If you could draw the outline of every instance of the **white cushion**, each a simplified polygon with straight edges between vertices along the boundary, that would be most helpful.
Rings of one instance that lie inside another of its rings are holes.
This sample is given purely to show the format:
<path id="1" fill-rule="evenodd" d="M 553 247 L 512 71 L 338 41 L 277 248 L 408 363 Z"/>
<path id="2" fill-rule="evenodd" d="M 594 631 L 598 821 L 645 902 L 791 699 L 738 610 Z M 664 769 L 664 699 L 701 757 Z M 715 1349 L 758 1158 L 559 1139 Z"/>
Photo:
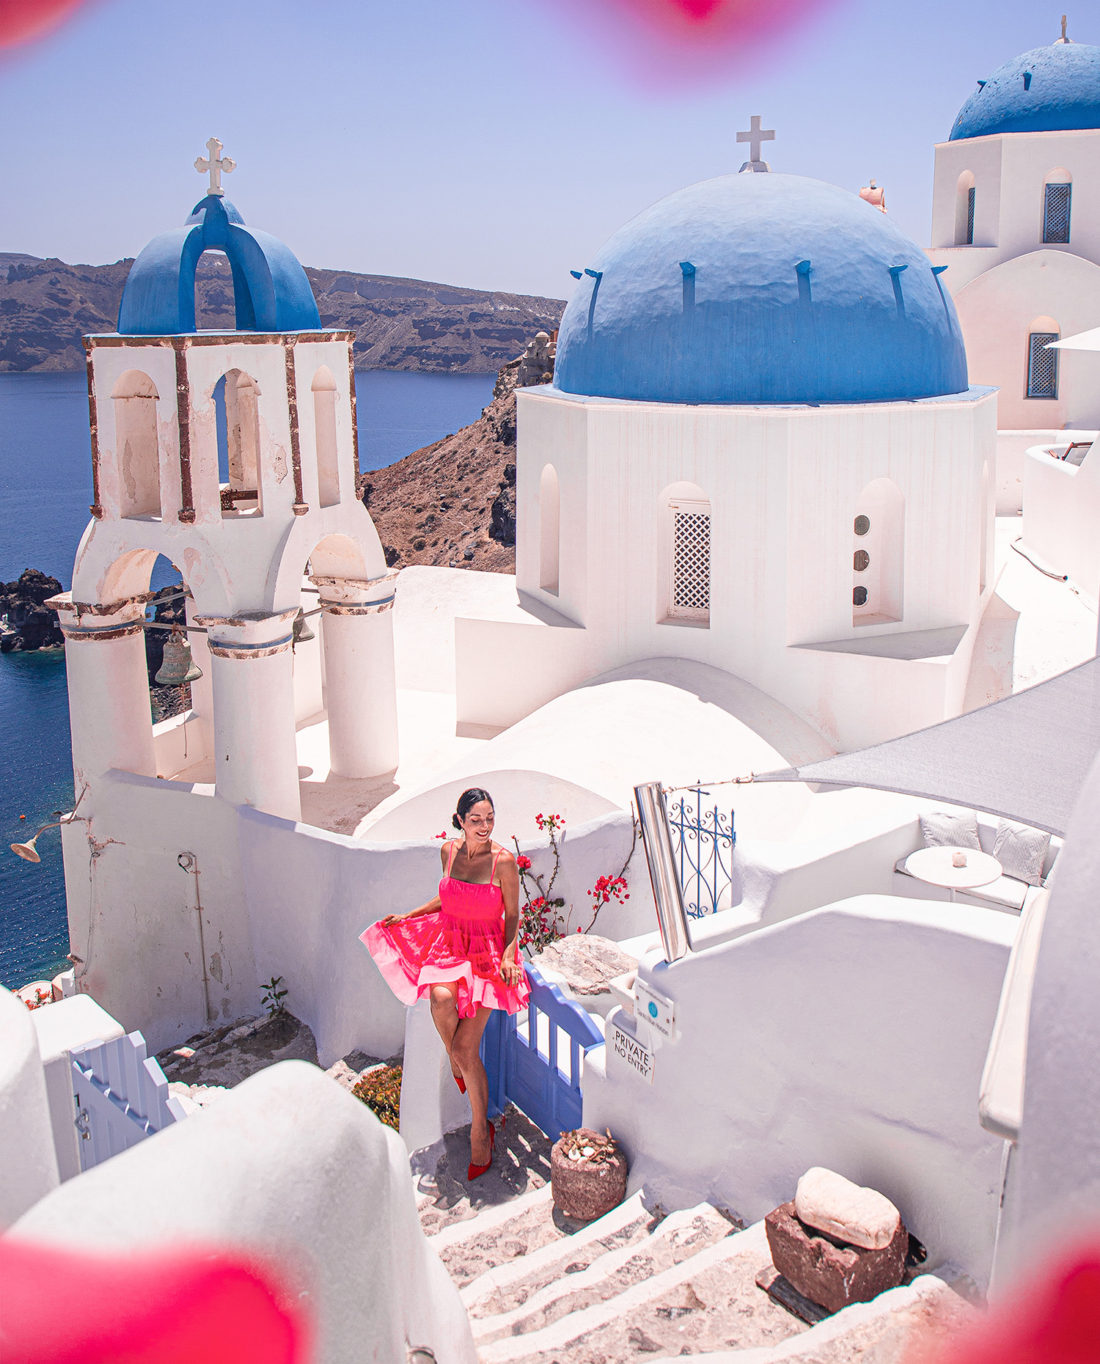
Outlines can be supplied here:
<path id="1" fill-rule="evenodd" d="M 1000 863 L 1005 874 L 1023 881 L 1032 886 L 1041 886 L 1043 869 L 1050 842 L 1050 834 L 1032 827 L 1000 820 L 998 826 L 992 854 Z"/>
<path id="2" fill-rule="evenodd" d="M 920 815 L 919 820 L 924 846 L 955 846 L 980 850 L 977 816 L 973 811 L 957 812 L 934 810 Z"/>
<path id="3" fill-rule="evenodd" d="M 881 1249 L 889 1245 L 897 1233 L 901 1219 L 897 1208 L 883 1195 L 872 1189 L 858 1186 L 837 1173 L 821 1167 L 813 1167 L 799 1179 L 795 1197 L 795 1214 L 807 1226 L 854 1246 L 867 1249 Z"/>
<path id="4" fill-rule="evenodd" d="M 959 900 L 972 899 L 978 901 L 984 901 L 1017 911 L 1022 910 L 1028 891 L 1028 885 L 1019 879 L 1003 875 L 996 880 L 980 887 L 957 890 L 956 895 Z"/>

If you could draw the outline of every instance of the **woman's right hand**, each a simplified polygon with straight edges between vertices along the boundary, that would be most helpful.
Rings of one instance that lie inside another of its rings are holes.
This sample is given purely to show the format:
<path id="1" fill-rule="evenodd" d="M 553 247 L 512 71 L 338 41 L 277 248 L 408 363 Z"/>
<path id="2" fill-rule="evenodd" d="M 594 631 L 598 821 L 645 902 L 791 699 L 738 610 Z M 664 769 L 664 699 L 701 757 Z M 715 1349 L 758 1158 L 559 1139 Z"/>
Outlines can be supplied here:
<path id="1" fill-rule="evenodd" d="M 389 914 L 379 921 L 382 927 L 390 927 L 401 921 L 406 916 L 399 914 Z"/>

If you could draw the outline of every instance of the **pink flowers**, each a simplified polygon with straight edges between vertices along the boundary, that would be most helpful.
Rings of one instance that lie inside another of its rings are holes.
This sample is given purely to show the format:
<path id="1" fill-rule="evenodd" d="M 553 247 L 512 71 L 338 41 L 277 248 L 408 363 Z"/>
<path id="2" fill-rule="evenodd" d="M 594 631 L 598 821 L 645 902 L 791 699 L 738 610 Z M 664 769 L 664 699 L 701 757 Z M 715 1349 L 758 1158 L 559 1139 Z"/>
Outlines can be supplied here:
<path id="1" fill-rule="evenodd" d="M 540 831 L 544 831 L 550 833 L 552 837 L 557 830 L 564 828 L 565 821 L 563 816 L 555 814 L 545 815 L 540 813 L 535 816 L 535 822 Z"/>
<path id="2" fill-rule="evenodd" d="M 521 871 L 526 871 L 530 869 L 532 864 L 530 858 L 522 854 L 517 856 L 516 860 L 517 868 Z"/>
<path id="3" fill-rule="evenodd" d="M 605 875 L 598 878 L 593 888 L 588 891 L 588 895 L 593 899 L 594 906 L 597 910 L 605 904 L 613 900 L 617 903 L 622 903 L 629 898 L 626 879 L 621 875 L 613 877 Z"/>
<path id="4" fill-rule="evenodd" d="M 435 835 L 433 839 L 442 840 L 446 840 L 448 836 L 447 832 L 443 831 Z"/>

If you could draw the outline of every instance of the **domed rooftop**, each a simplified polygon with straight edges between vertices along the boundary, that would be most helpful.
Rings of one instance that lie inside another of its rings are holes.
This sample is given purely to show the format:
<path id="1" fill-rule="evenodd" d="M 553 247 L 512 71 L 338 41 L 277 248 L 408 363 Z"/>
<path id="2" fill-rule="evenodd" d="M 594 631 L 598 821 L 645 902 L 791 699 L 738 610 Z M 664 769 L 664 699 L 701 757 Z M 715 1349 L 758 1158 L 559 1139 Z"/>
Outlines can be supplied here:
<path id="1" fill-rule="evenodd" d="M 1100 129 L 1100 46 L 1060 41 L 1028 51 L 999 67 L 962 106 L 950 134 L 950 141 L 994 134 L 1089 129 Z"/>
<path id="2" fill-rule="evenodd" d="M 842 403 L 924 398 L 965 391 L 968 383 L 964 344 L 953 304 L 922 251 L 877 210 L 855 195 L 812 179 L 768 173 L 742 173 L 695 184 L 651 206 L 612 236 L 583 275 L 559 327 L 554 387 L 575 394 L 678 403 Z"/>
<path id="3" fill-rule="evenodd" d="M 316 302 L 303 268 L 289 247 L 269 234 L 246 227 L 240 214 L 226 198 L 210 193 L 196 205 L 184 226 L 158 235 L 138 255 L 129 273 L 120 305 L 118 332 L 130 335 L 164 335 L 195 332 L 195 272 L 199 259 L 208 248 L 222 251 L 228 257 L 233 279 L 237 331 L 284 332 L 319 329 L 320 320 Z"/>

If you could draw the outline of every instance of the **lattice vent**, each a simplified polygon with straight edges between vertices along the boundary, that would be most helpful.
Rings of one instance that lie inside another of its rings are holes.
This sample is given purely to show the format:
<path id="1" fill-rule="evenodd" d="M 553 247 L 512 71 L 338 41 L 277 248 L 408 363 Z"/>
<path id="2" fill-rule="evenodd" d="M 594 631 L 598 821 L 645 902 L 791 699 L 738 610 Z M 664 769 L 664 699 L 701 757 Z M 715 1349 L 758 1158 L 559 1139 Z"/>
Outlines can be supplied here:
<path id="1" fill-rule="evenodd" d="M 709 612 L 710 525 L 710 513 L 675 511 L 673 556 L 674 557 L 672 605 L 674 611 L 702 615 Z"/>
<path id="2" fill-rule="evenodd" d="M 1057 352 L 1047 348 L 1048 344 L 1059 339 L 1058 333 L 1032 333 L 1029 337 L 1028 387 L 1027 394 L 1028 398 L 1057 398 Z"/>
<path id="3" fill-rule="evenodd" d="M 1068 184 L 1047 184 L 1045 194 L 1044 225 L 1043 239 L 1045 243 L 1068 243 L 1070 239 L 1070 207 L 1072 186 Z"/>

